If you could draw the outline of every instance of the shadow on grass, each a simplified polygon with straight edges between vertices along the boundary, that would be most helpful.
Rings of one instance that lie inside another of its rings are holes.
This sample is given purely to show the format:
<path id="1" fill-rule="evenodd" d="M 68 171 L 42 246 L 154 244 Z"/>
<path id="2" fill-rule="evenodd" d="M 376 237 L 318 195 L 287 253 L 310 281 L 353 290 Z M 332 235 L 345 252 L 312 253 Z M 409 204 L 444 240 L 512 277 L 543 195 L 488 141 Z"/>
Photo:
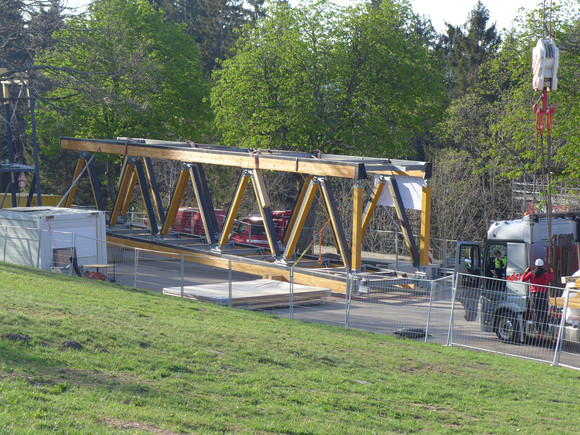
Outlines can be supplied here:
<path id="1" fill-rule="evenodd" d="M 78 387 L 82 389 L 102 389 L 108 393 L 117 392 L 127 397 L 136 396 L 164 396 L 159 394 L 143 381 L 128 373 L 118 373 L 112 375 L 94 370 L 78 369 L 73 367 L 67 362 L 55 355 L 55 351 L 63 353 L 72 352 L 91 352 L 87 350 L 78 350 L 62 348 L 56 348 L 33 342 L 14 342 L 8 339 L 0 339 L 0 366 L 4 366 L 4 372 L 0 371 L 0 379 L 8 377 L 12 379 L 22 379 L 28 384 L 35 387 L 54 387 L 64 384 Z"/>

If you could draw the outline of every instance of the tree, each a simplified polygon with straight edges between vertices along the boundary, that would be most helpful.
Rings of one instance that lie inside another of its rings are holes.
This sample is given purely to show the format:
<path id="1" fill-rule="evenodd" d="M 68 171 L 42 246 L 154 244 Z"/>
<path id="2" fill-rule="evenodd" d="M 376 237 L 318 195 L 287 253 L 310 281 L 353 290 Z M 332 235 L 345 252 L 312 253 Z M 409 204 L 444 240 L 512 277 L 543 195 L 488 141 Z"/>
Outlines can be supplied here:
<path id="1" fill-rule="evenodd" d="M 90 6 L 88 14 L 71 18 L 63 30 L 55 34 L 57 43 L 54 49 L 43 52 L 38 60 L 48 68 L 48 76 L 59 88 L 45 96 L 60 99 L 58 107 L 52 105 L 39 119 L 50 136 L 56 133 L 85 137 L 154 136 L 169 139 L 191 139 L 200 140 L 208 129 L 209 111 L 205 99 L 208 94 L 208 83 L 203 79 L 197 46 L 181 27 L 164 22 L 163 15 L 143 0 L 99 0 Z"/>
<path id="2" fill-rule="evenodd" d="M 451 97 L 460 96 L 466 93 L 468 89 L 478 83 L 480 66 L 488 60 L 498 48 L 501 41 L 497 31 L 495 23 L 487 27 L 490 18 L 489 11 L 479 0 L 470 13 L 464 26 L 454 27 L 448 24 L 447 36 L 446 40 L 451 72 Z"/>
<path id="3" fill-rule="evenodd" d="M 207 101 L 209 86 L 202 73 L 198 48 L 192 38 L 185 34 L 183 27 L 165 22 L 163 14 L 144 0 L 98 0 L 91 5 L 87 14 L 69 19 L 64 29 L 55 34 L 56 46 L 41 53 L 37 60 L 47 69 L 47 76 L 57 88 L 43 95 L 43 109 L 38 112 L 40 138 L 47 144 L 57 145 L 57 137 L 64 136 L 114 138 L 118 136 L 139 137 L 153 137 L 169 140 L 201 140 L 210 128 L 211 112 Z M 114 171 L 108 170 L 108 185 L 112 191 Z"/>
<path id="4" fill-rule="evenodd" d="M 362 5 L 355 8 L 340 9 L 329 3 L 323 1 L 307 6 L 290 7 L 284 4 L 271 6 L 266 17 L 239 39 L 234 57 L 224 62 L 223 69 L 214 73 L 215 86 L 212 92 L 212 103 L 216 116 L 216 123 L 225 143 L 234 146 L 333 151 L 371 155 L 404 156 L 412 153 L 411 142 L 439 120 L 442 106 L 445 102 L 442 76 L 434 54 L 425 47 L 424 41 L 413 28 L 413 16 L 406 3 L 384 1 L 380 6 Z"/>
<path id="5" fill-rule="evenodd" d="M 42 1 L 30 0 L 0 0 L 0 14 L 2 21 L 0 28 L 0 66 L 8 71 L 0 78 L 1 82 L 16 76 L 23 81 L 6 85 L 11 99 L 2 102 L 2 118 L 0 118 L 0 160 L 8 157 L 6 129 L 10 121 L 15 161 L 19 163 L 32 163 L 31 159 L 26 160 L 26 150 L 29 139 L 27 132 L 28 122 L 28 90 L 19 83 L 26 83 L 34 90 L 40 90 L 45 89 L 44 84 L 38 80 L 40 75 L 33 65 L 33 61 L 37 52 L 42 49 L 50 47 L 54 42 L 51 38 L 51 33 L 63 25 L 64 8 L 59 0 Z M 11 116 L 7 118 L 4 113 L 5 108 L 10 108 Z M 4 187 L 0 185 L 4 192 Z"/>
<path id="6" fill-rule="evenodd" d="M 499 83 L 486 82 L 486 89 L 492 89 L 499 97 L 493 104 L 493 116 L 490 120 L 489 127 L 492 135 L 487 147 L 489 162 L 499 167 L 506 178 L 515 179 L 523 176 L 540 179 L 549 171 L 560 181 L 573 186 L 579 186 L 580 180 L 578 169 L 580 162 L 579 154 L 580 116 L 577 103 L 580 92 L 580 80 L 577 73 L 577 66 L 580 61 L 580 47 L 577 40 L 580 35 L 580 12 L 574 2 L 564 2 L 553 9 L 554 23 L 553 34 L 556 44 L 561 50 L 558 77 L 558 90 L 549 93 L 550 100 L 557 106 L 554 122 L 552 149 L 548 160 L 548 142 L 545 132 L 543 137 L 537 137 L 535 126 L 535 116 L 531 109 L 533 105 L 540 98 L 539 92 L 533 92 L 531 84 L 532 73 L 530 66 L 532 49 L 543 34 L 543 10 L 528 11 L 519 28 L 513 32 L 496 58 L 491 61 L 488 67 L 492 74 L 505 78 L 502 82 L 511 85 L 502 89 Z"/>
<path id="7" fill-rule="evenodd" d="M 234 45 L 237 38 L 237 31 L 249 22 L 254 22 L 263 15 L 263 6 L 264 0 L 253 0 L 245 2 L 240 0 L 151 0 L 151 4 L 158 4 L 164 12 L 166 17 L 170 22 L 186 25 L 186 33 L 194 38 L 200 48 L 203 69 L 209 75 L 215 69 L 219 67 L 217 60 L 224 60 Z"/>

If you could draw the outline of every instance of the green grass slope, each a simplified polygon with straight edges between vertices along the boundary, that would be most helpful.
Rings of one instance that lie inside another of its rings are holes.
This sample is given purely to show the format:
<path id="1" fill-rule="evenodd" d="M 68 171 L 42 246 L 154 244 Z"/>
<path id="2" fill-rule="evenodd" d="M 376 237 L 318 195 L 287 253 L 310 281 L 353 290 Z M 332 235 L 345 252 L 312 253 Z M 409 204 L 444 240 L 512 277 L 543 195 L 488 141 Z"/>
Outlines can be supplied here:
<path id="1" fill-rule="evenodd" d="M 431 345 L 350 330 L 271 317 L 264 314 L 223 308 L 97 282 L 55 275 L 4 264 L 0 266 L 0 370 L 0 433 L 149 433 L 160 434 L 233 432 L 260 433 L 378 433 L 401 432 L 536 433 L 551 431 L 574 434 L 580 426 L 580 376 L 578 372 L 505 357 Z"/>

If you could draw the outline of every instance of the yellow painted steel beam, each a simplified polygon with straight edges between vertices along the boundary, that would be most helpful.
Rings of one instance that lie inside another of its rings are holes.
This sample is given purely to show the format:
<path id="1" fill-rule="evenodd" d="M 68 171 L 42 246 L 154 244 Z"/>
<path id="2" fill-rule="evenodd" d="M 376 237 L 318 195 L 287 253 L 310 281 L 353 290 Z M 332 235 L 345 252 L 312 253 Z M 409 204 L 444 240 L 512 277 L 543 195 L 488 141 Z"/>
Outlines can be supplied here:
<path id="1" fill-rule="evenodd" d="M 223 247 L 227 242 L 235 220 L 240 205 L 248 183 L 250 178 L 250 174 L 248 172 L 244 171 L 240 178 L 226 217 L 220 236 L 219 246 Z"/>
<path id="2" fill-rule="evenodd" d="M 110 227 L 115 225 L 125 199 L 128 187 L 135 167 L 134 163 L 128 163 L 125 168 L 125 170 L 122 175 L 117 197 L 110 220 Z"/>
<path id="3" fill-rule="evenodd" d="M 297 215 L 303 201 L 310 182 L 314 176 L 308 174 L 303 181 L 301 189 L 298 197 L 292 214 L 287 226 L 283 241 L 285 245 L 287 244 L 292 230 L 296 221 Z"/>
<path id="4" fill-rule="evenodd" d="M 175 189 L 173 194 L 169 208 L 166 215 L 165 220 L 162 227 L 161 234 L 163 236 L 167 235 L 170 227 L 174 223 L 179 207 L 181 204 L 190 175 L 188 169 L 184 168 L 181 172 Z"/>
<path id="5" fill-rule="evenodd" d="M 422 186 L 422 200 L 421 223 L 420 246 L 420 265 L 425 266 L 429 265 L 430 229 L 431 231 L 431 186 Z"/>
<path id="6" fill-rule="evenodd" d="M 365 208 L 362 226 L 361 230 L 363 238 L 365 235 L 377 205 L 377 204 L 384 189 L 385 183 L 382 179 L 376 183 L 371 199 L 367 204 Z"/>
<path id="7" fill-rule="evenodd" d="M 254 188 L 257 200 L 261 207 L 270 207 L 269 199 L 263 179 L 261 170 L 252 170 L 252 181 Z"/>
<path id="8" fill-rule="evenodd" d="M 364 188 L 361 182 L 357 181 L 354 186 L 353 201 L 353 217 L 352 242 L 352 257 L 351 266 L 353 270 L 358 271 L 362 269 L 362 262 L 361 257 L 363 234 L 363 202 Z"/>
<path id="9" fill-rule="evenodd" d="M 75 170 L 75 172 L 73 176 L 73 180 L 77 179 L 81 173 L 85 164 L 85 158 L 81 157 L 78 158 Z M 72 206 L 78 183 L 71 187 L 69 194 L 65 203 L 65 207 L 69 208 Z"/>
<path id="10" fill-rule="evenodd" d="M 284 252 L 283 257 L 286 261 L 290 261 L 295 251 L 300 235 L 316 194 L 319 187 L 319 181 L 313 177 L 309 182 L 304 199 L 301 204 L 295 224 L 293 227 Z"/>
<path id="11" fill-rule="evenodd" d="M 120 173 L 121 175 L 117 181 L 116 185 L 116 189 L 119 190 L 121 185 L 122 179 L 122 174 L 124 174 L 126 170 L 127 165 L 130 159 L 130 157 L 129 156 L 125 156 L 122 160 L 122 163 Z"/>
<path id="12" fill-rule="evenodd" d="M 393 171 L 368 171 L 370 172 L 385 176 L 402 176 L 422 178 L 428 178 L 426 172 L 421 170 L 405 170 L 407 171 L 399 170 L 395 170 Z"/>
<path id="13" fill-rule="evenodd" d="M 131 177 L 123 203 L 120 214 L 122 216 L 126 216 L 128 211 L 128 210 L 134 190 L 137 180 L 137 175 L 135 170 L 133 170 L 131 176 Z"/>

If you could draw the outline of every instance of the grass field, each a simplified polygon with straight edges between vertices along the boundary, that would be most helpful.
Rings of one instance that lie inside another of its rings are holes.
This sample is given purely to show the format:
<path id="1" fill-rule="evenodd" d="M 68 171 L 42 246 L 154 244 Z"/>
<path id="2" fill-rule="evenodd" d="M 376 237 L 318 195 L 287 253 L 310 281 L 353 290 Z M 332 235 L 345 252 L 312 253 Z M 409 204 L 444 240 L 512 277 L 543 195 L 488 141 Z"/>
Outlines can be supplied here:
<path id="1" fill-rule="evenodd" d="M 156 434 L 228 432 L 313 434 L 320 433 L 458 432 L 475 433 L 543 433 L 548 432 L 577 433 L 580 423 L 580 372 L 527 361 L 321 325 L 300 322 L 259 313 L 224 308 L 96 282 L 0 264 L 0 378 L 0 433 L 151 433 Z"/>

